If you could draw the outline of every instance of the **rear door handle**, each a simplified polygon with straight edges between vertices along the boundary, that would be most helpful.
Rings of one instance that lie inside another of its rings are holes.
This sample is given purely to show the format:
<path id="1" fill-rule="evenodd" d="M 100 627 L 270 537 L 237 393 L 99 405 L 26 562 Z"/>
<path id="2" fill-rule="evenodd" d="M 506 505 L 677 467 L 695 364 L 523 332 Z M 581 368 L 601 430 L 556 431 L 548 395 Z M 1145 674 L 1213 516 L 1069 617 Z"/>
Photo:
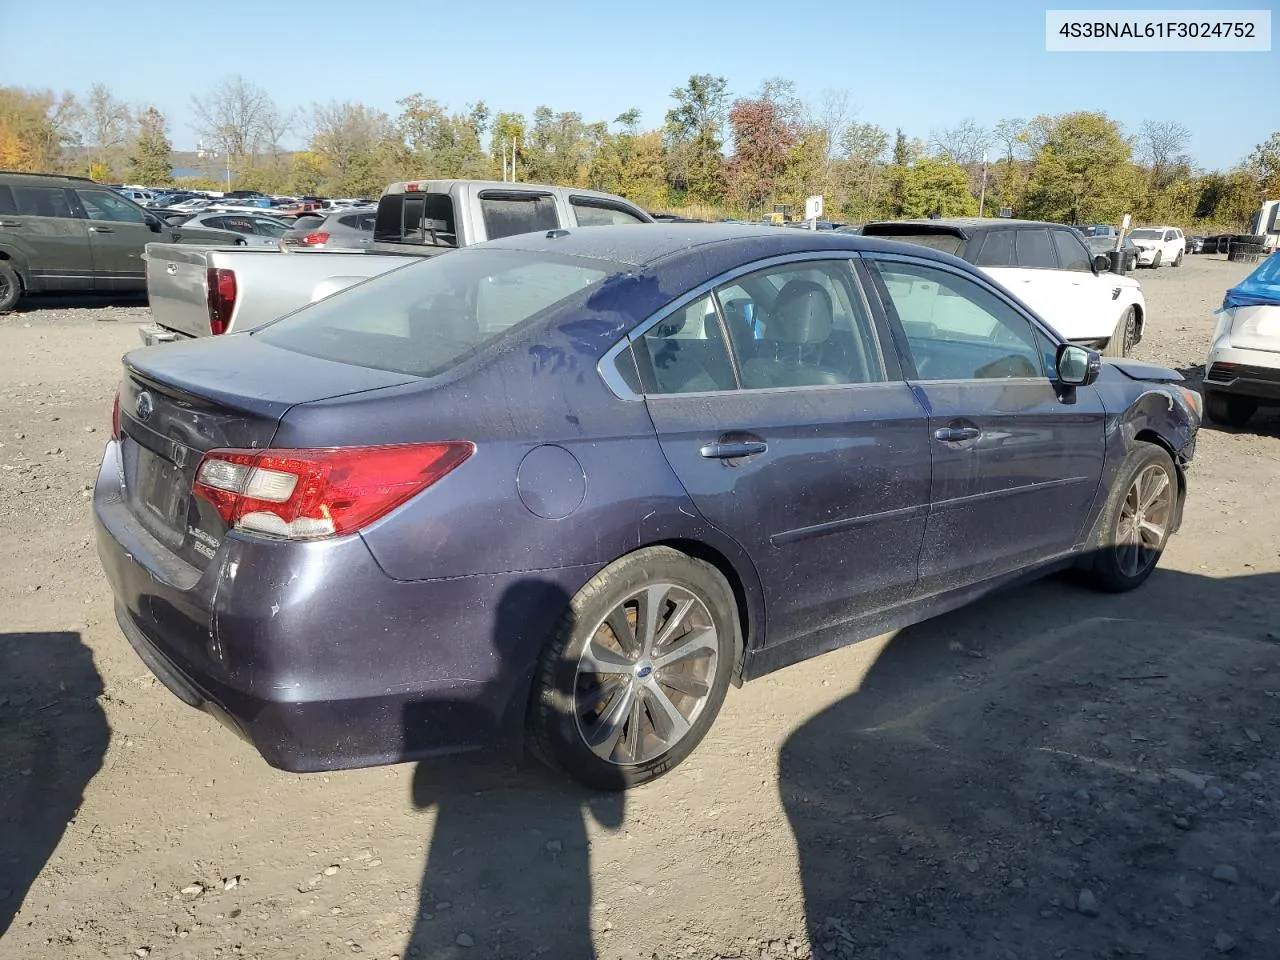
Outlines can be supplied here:
<path id="1" fill-rule="evenodd" d="M 113 229 L 108 227 L 94 226 L 89 226 L 88 231 L 95 233 L 112 233 Z"/>
<path id="2" fill-rule="evenodd" d="M 767 449 L 767 444 L 763 441 L 718 441 L 701 446 L 700 453 L 702 457 L 710 459 L 731 459 L 752 456 L 764 453 Z"/>
<path id="3" fill-rule="evenodd" d="M 11 228 L 17 228 L 21 226 L 21 222 L 16 221 L 0 220 L 0 227 Z"/>
<path id="4" fill-rule="evenodd" d="M 976 427 L 944 427 L 935 431 L 935 438 L 942 442 L 961 442 L 976 439 L 981 436 L 981 430 Z"/>

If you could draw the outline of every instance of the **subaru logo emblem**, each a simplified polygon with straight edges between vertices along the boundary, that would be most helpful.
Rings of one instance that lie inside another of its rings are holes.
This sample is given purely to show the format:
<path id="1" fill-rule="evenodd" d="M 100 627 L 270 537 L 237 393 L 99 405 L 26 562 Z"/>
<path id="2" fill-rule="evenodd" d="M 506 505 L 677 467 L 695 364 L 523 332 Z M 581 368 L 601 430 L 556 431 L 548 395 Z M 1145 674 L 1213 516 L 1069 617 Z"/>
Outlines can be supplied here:
<path id="1" fill-rule="evenodd" d="M 148 391 L 143 391 L 137 396 L 135 410 L 137 419 L 142 422 L 148 421 L 154 412 L 154 401 L 152 396 Z"/>

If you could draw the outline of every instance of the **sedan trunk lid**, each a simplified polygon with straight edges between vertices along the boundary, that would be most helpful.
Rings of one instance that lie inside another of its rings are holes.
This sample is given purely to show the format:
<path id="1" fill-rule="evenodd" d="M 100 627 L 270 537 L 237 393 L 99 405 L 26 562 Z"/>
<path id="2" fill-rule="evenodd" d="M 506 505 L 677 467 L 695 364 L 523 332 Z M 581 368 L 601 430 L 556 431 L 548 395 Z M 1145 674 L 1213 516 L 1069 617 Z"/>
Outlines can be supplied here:
<path id="1" fill-rule="evenodd" d="M 180 343 L 127 354 L 119 398 L 123 496 L 138 522 L 174 555 L 198 569 L 204 569 L 226 531 L 226 525 L 211 505 L 190 495 L 198 466 L 205 452 L 218 448 L 261 448 L 269 446 L 285 413 L 296 404 L 349 395 L 410 382 L 410 376 L 348 365 L 284 351 L 246 336 L 234 336 L 223 340 Z"/>

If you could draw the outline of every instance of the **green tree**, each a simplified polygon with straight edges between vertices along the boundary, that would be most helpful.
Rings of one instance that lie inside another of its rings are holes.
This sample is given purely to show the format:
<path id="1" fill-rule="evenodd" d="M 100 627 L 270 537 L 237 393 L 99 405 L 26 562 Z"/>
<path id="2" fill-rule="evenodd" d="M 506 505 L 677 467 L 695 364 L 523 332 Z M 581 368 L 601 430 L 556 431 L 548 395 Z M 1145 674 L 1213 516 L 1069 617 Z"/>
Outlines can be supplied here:
<path id="1" fill-rule="evenodd" d="M 1037 117 L 1031 124 L 1031 139 L 1036 148 L 1034 171 L 1027 186 L 1025 212 L 1029 217 L 1069 223 L 1096 222 L 1115 222 L 1132 209 L 1138 190 L 1138 176 L 1132 161 L 1132 147 L 1117 123 L 1102 113 L 1077 112 L 1054 116 Z"/>
<path id="2" fill-rule="evenodd" d="M 901 216 L 911 218 L 925 217 L 935 212 L 942 216 L 970 216 L 978 213 L 978 201 L 971 193 L 969 175 L 965 168 L 946 157 L 936 158 L 919 158 L 903 170 Z"/>
<path id="3" fill-rule="evenodd" d="M 398 101 L 402 112 L 394 123 L 407 150 L 407 160 L 412 165 L 415 176 L 443 178 L 488 176 L 490 171 L 489 159 L 483 151 L 482 138 L 489 120 L 489 109 L 481 102 L 464 113 L 451 113 L 437 101 L 416 93 Z"/>
<path id="4" fill-rule="evenodd" d="M 729 98 L 725 78 L 704 74 L 691 75 L 685 86 L 674 89 L 670 95 L 677 103 L 666 115 L 662 136 L 667 156 L 667 180 L 673 190 L 697 202 L 710 203 L 718 201 L 722 197 L 725 184 L 725 159 L 723 155 L 723 132 L 727 116 Z"/>
<path id="5" fill-rule="evenodd" d="M 290 158 L 288 184 L 288 190 L 299 195 L 319 195 L 326 178 L 325 160 L 319 155 L 309 150 L 295 152 Z"/>
<path id="6" fill-rule="evenodd" d="M 161 113 L 154 107 L 148 107 L 138 116 L 138 134 L 128 159 L 128 176 L 135 182 L 151 186 L 167 185 L 173 183 L 172 168 L 172 146 L 165 133 L 166 122 Z"/>
<path id="7" fill-rule="evenodd" d="M 1276 131 L 1266 142 L 1258 145 L 1245 162 L 1246 169 L 1256 176 L 1263 190 L 1268 198 L 1280 198 L 1280 131 Z"/>

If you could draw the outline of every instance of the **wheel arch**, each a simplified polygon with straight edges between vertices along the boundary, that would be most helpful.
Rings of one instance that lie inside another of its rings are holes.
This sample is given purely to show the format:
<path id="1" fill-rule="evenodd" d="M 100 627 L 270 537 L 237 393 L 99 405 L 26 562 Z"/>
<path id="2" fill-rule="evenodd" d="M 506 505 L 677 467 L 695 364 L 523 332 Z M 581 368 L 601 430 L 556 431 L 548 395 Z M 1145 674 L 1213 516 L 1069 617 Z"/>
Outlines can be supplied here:
<path id="1" fill-rule="evenodd" d="M 0 260 L 4 261 L 10 265 L 17 274 L 24 294 L 31 291 L 31 280 L 28 268 L 25 260 L 22 256 L 6 246 L 0 245 Z"/>
<path id="2" fill-rule="evenodd" d="M 1178 493 L 1176 505 L 1174 522 L 1169 534 L 1176 532 L 1181 524 L 1187 489 L 1187 482 L 1185 469 L 1178 452 L 1164 436 L 1154 429 L 1147 427 L 1138 431 L 1133 438 L 1133 443 L 1148 443 L 1161 448 L 1169 455 L 1174 467 L 1174 471 L 1178 487 Z"/>

